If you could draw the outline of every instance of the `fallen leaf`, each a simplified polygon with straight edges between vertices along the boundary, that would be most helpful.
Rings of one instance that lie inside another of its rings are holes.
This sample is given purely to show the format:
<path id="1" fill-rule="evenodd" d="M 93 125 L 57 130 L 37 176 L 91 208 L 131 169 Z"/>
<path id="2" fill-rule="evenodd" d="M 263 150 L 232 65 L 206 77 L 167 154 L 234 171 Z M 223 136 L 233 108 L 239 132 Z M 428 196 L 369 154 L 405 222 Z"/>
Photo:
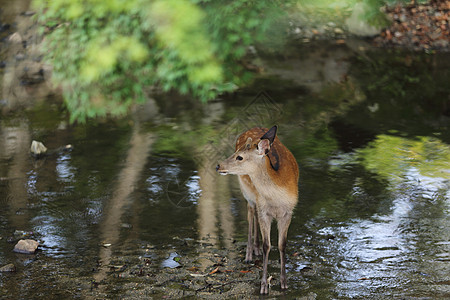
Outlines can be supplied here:
<path id="1" fill-rule="evenodd" d="M 242 270 L 239 272 L 244 273 L 252 273 L 252 271 L 250 270 Z"/>
<path id="2" fill-rule="evenodd" d="M 219 268 L 220 267 L 217 267 L 207 275 L 211 275 L 217 272 L 218 272 Z"/>

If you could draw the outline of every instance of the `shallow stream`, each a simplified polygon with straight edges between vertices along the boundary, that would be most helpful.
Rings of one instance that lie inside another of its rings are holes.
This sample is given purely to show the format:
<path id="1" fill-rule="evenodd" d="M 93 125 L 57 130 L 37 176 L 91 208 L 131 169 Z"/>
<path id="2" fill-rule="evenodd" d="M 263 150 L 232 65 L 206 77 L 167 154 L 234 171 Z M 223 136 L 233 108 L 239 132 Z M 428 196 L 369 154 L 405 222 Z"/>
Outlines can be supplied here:
<path id="1" fill-rule="evenodd" d="M 349 40 L 343 45 L 325 42 L 293 46 L 284 57 L 260 56 L 265 72 L 249 87 L 204 105 L 195 100 L 172 95 L 157 95 L 128 118 L 120 120 L 103 120 L 71 125 L 59 99 L 52 96 L 29 107 L 0 115 L 0 267 L 12 263 L 18 269 L 13 273 L 0 273 L 0 294 L 2 298 L 19 299 L 191 297 L 218 298 L 257 298 L 261 263 L 243 264 L 247 228 L 246 205 L 234 176 L 217 176 L 214 169 L 218 160 L 232 154 L 235 136 L 250 127 L 279 125 L 279 137 L 295 156 L 300 166 L 299 201 L 289 230 L 287 252 L 288 291 L 280 291 L 277 247 L 272 248 L 270 271 L 272 284 L 269 297 L 311 299 L 450 299 L 450 73 L 449 54 L 422 54 L 372 49 L 365 42 Z M 26 237 L 40 241 L 39 251 L 33 255 L 16 254 L 12 250 L 16 241 Z M 32 139 L 43 142 L 52 153 L 41 159 L 31 157 L 29 151 Z M 276 245 L 276 226 L 272 230 L 272 244 Z M 61 149 L 68 144 L 73 145 L 70 150 Z M 28 95 L 34 91 L 24 85 Z"/>

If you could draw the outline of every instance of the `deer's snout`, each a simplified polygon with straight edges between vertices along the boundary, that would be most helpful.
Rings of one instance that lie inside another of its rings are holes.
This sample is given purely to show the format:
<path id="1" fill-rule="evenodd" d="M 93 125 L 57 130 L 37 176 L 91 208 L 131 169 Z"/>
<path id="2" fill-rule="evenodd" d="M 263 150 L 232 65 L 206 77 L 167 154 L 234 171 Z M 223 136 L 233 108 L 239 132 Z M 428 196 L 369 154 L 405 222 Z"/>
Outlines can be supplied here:
<path id="1" fill-rule="evenodd" d="M 224 168 L 220 165 L 222 164 L 218 164 L 216 167 L 216 171 L 221 175 L 227 175 L 228 173 L 228 171 L 223 169 Z"/>

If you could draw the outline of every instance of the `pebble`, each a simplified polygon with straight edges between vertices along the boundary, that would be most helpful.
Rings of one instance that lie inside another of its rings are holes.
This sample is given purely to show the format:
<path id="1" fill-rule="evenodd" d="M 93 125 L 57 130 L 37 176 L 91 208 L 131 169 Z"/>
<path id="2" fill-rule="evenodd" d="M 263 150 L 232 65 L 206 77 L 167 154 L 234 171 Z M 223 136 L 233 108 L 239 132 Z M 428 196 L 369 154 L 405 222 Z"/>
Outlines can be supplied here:
<path id="1" fill-rule="evenodd" d="M 339 34 L 344 34 L 344 31 L 342 29 L 338 28 L 334 28 L 334 33 Z"/>
<path id="2" fill-rule="evenodd" d="M 16 58 L 17 61 L 20 61 L 25 59 L 25 55 L 22 53 L 18 53 L 20 54 L 17 54 L 15 58 Z"/>
<path id="3" fill-rule="evenodd" d="M 42 142 L 40 142 L 33 140 L 30 148 L 30 152 L 33 154 L 38 156 L 42 154 L 46 153 L 47 149 Z"/>
<path id="4" fill-rule="evenodd" d="M 15 246 L 13 251 L 19 253 L 28 254 L 32 254 L 35 252 L 39 245 L 39 242 L 29 239 L 25 239 L 23 240 L 19 240 L 19 241 Z"/>
<path id="5" fill-rule="evenodd" d="M 2 267 L 0 267 L 0 273 L 7 272 L 15 272 L 16 270 L 16 268 L 14 264 L 8 264 Z"/>
<path id="6" fill-rule="evenodd" d="M 10 34 L 9 40 L 10 42 L 15 43 L 22 43 L 23 40 L 21 35 L 18 33 L 16 32 L 11 35 Z"/>
<path id="7" fill-rule="evenodd" d="M 300 300 L 315 300 L 317 298 L 317 294 L 313 292 L 309 292 L 306 296 L 303 296 L 299 298 L 296 299 Z"/>
<path id="8" fill-rule="evenodd" d="M 450 1 L 431 1 L 424 5 L 415 5 L 412 3 L 403 5 L 399 5 L 391 7 L 387 7 L 386 12 L 388 16 L 390 16 L 393 21 L 389 28 L 384 29 L 382 33 L 374 39 L 374 43 L 379 46 L 398 46 L 416 50 L 427 50 L 449 51 L 449 28 L 446 24 L 448 19 L 448 12 Z"/>
<path id="9" fill-rule="evenodd" d="M 37 12 L 33 11 L 26 11 L 21 14 L 24 16 L 32 16 Z"/>

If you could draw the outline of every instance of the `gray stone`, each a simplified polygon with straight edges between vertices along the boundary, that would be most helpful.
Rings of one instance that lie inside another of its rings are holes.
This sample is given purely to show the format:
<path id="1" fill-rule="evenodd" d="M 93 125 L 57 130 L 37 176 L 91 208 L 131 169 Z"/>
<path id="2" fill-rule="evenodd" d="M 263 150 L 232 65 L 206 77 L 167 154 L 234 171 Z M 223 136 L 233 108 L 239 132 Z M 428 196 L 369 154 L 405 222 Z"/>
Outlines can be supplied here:
<path id="1" fill-rule="evenodd" d="M 39 245 L 39 242 L 29 239 L 22 239 L 24 240 L 19 240 L 19 241 L 15 246 L 13 251 L 19 253 L 29 254 L 33 254 L 35 252 Z"/>
<path id="2" fill-rule="evenodd" d="M 351 15 L 345 22 L 348 28 L 349 32 L 355 35 L 359 36 L 368 37 L 376 35 L 380 32 L 382 28 L 378 28 L 373 26 L 369 24 L 365 21 L 364 16 L 366 13 L 368 8 L 366 4 L 362 3 L 357 3 L 354 7 Z"/>
<path id="3" fill-rule="evenodd" d="M 27 16 L 32 16 L 37 12 L 31 11 L 26 11 L 22 13 L 22 15 Z"/>

